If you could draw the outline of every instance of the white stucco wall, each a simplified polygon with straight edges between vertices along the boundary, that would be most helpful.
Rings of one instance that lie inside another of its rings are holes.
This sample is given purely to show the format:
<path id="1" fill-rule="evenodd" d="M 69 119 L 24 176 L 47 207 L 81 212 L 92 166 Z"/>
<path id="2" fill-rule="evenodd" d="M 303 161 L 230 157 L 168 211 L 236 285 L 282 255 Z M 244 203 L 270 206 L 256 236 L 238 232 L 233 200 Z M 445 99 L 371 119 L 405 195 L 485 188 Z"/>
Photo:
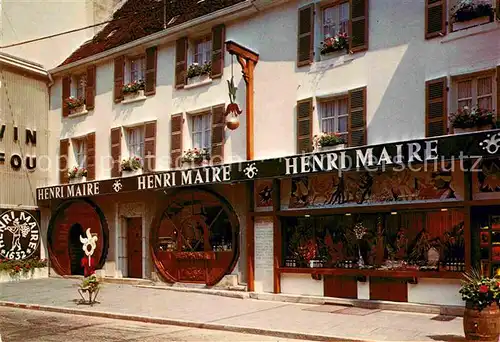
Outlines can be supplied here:
<path id="1" fill-rule="evenodd" d="M 420 278 L 418 280 L 418 284 L 408 284 L 408 302 L 412 303 L 446 305 L 454 305 L 463 306 L 464 304 L 459 293 L 460 285 L 460 281 L 455 279 L 430 279 Z"/>
<path id="2" fill-rule="evenodd" d="M 324 287 L 323 280 L 316 280 L 312 279 L 310 274 L 281 274 L 281 293 L 286 294 L 304 295 L 317 296 L 324 296 Z"/>

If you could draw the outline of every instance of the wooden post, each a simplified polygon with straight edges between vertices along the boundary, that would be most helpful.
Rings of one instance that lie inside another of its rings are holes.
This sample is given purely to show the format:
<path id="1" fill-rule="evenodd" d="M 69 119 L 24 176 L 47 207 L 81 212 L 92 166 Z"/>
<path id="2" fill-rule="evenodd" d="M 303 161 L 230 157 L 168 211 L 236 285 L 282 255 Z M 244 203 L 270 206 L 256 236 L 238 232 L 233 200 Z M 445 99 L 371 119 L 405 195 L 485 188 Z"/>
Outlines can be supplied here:
<path id="1" fill-rule="evenodd" d="M 280 293 L 281 291 L 280 273 L 279 270 L 282 264 L 282 242 L 281 221 L 280 217 L 276 214 L 280 211 L 280 198 L 281 200 L 280 191 L 281 183 L 280 179 L 273 179 L 272 199 L 273 207 L 273 224 L 274 228 L 273 233 L 273 242 L 274 240 L 273 249 L 274 260 L 273 275 L 273 289 L 274 293 Z"/>
<path id="2" fill-rule="evenodd" d="M 254 93 L 254 70 L 259 58 L 259 55 L 251 50 L 232 41 L 226 41 L 226 49 L 231 55 L 235 55 L 242 68 L 243 77 L 246 84 L 246 116 L 247 114 L 246 123 L 246 139 L 247 143 L 246 146 L 247 160 L 254 160 L 254 101 L 253 97 Z"/>
<path id="3" fill-rule="evenodd" d="M 250 180 L 247 184 L 248 207 L 246 219 L 246 235 L 247 257 L 247 291 L 252 292 L 254 291 L 254 252 L 255 248 L 254 243 L 254 218 L 251 214 L 254 209 L 254 182 Z"/>
<path id="4" fill-rule="evenodd" d="M 471 233 L 472 235 L 471 227 L 472 223 L 471 206 L 468 204 L 464 208 L 464 232 L 465 264 L 465 268 L 466 272 L 470 272 L 472 265 L 472 260 L 471 258 L 472 252 Z M 472 165 L 471 161 L 466 161 L 464 164 L 464 199 L 469 204 L 472 200 L 472 172 L 466 170 L 471 170 Z"/>

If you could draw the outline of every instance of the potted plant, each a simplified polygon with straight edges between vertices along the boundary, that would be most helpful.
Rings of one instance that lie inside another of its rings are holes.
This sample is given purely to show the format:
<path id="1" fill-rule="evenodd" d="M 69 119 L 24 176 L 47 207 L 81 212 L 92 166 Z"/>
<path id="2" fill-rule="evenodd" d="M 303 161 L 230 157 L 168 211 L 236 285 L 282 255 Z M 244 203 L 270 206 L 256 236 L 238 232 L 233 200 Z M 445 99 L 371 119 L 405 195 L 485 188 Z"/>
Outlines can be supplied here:
<path id="1" fill-rule="evenodd" d="M 332 53 L 344 50 L 348 51 L 349 47 L 349 36 L 345 33 L 339 33 L 332 37 L 328 36 L 321 42 L 320 53 L 320 57 L 329 57 Z"/>
<path id="2" fill-rule="evenodd" d="M 82 167 L 74 166 L 68 173 L 69 183 L 77 183 L 84 182 L 86 181 L 87 173 L 88 173 L 87 169 Z"/>
<path id="3" fill-rule="evenodd" d="M 323 151 L 345 149 L 345 141 L 339 133 L 323 133 L 314 136 L 313 141 L 314 146 L 316 150 Z"/>
<path id="4" fill-rule="evenodd" d="M 182 164 L 187 164 L 186 166 L 190 167 L 197 166 L 206 165 L 210 159 L 210 154 L 208 150 L 209 149 L 204 148 L 200 149 L 194 148 L 195 149 L 190 149 L 184 152 L 184 154 L 181 159 Z"/>
<path id="5" fill-rule="evenodd" d="M 211 73 L 212 67 L 212 65 L 210 61 L 206 62 L 201 65 L 197 63 L 194 63 L 189 66 L 187 72 L 187 81 L 188 85 L 190 84 L 194 84 L 202 82 L 208 79 Z"/>
<path id="6" fill-rule="evenodd" d="M 70 114 L 74 114 L 82 112 L 85 110 L 85 102 L 83 98 L 75 98 L 77 97 L 69 96 L 65 101 L 65 105 L 69 108 Z"/>
<path id="7" fill-rule="evenodd" d="M 465 336 L 468 341 L 476 340 L 483 341 L 498 341 L 500 334 L 500 325 L 497 323 L 500 319 L 500 312 L 498 304 L 500 297 L 500 278 L 494 277 L 492 278 L 484 277 L 480 271 L 474 269 L 464 275 L 461 288 L 459 292 L 466 304 L 464 315 L 463 324 Z"/>
<path id="8" fill-rule="evenodd" d="M 459 30 L 478 25 L 494 21 L 494 12 L 490 1 L 472 0 L 459 0 L 456 6 L 453 7 L 451 11 L 452 15 L 452 20 L 453 30 Z"/>
<path id="9" fill-rule="evenodd" d="M 132 99 L 138 97 L 144 97 L 144 90 L 145 86 L 144 81 L 140 80 L 136 81 L 134 81 L 124 85 L 122 89 L 122 92 L 124 96 L 124 99 L 127 100 Z"/>
<path id="10" fill-rule="evenodd" d="M 48 276 L 47 259 L 31 258 L 28 259 L 21 260 L 5 259 L 0 259 L 0 283 L 10 282 L 29 279 L 34 279 L 47 278 Z"/>
<path id="11" fill-rule="evenodd" d="M 141 159 L 138 157 L 130 157 L 127 159 L 123 159 L 121 163 L 122 176 L 126 177 L 129 176 L 134 176 L 132 175 L 140 174 L 142 170 L 142 166 Z"/>
<path id="12" fill-rule="evenodd" d="M 492 129 L 495 125 L 495 115 L 493 111 L 476 107 L 470 108 L 466 106 L 456 112 L 450 115 L 450 123 L 454 130 L 454 133 L 460 133 L 478 131 Z"/>

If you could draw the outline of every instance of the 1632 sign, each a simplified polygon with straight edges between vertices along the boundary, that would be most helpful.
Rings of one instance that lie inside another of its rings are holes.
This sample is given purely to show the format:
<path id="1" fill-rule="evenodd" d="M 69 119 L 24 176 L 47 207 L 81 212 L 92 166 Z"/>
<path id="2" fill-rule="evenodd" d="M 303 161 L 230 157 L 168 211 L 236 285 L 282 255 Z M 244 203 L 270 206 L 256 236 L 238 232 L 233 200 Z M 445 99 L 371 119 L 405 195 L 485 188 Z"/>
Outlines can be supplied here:
<path id="1" fill-rule="evenodd" d="M 40 240 L 39 212 L 35 211 L 13 210 L 7 210 L 0 214 L 0 257 L 5 259 L 22 260 L 30 257 L 39 252 Z"/>

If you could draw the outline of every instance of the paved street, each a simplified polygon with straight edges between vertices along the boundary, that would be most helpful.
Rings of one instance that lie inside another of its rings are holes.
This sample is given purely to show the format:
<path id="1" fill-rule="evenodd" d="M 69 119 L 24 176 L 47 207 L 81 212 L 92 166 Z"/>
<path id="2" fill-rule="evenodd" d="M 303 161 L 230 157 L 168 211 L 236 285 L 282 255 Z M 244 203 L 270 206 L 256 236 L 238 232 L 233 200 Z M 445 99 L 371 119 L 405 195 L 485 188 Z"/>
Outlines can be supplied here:
<path id="1" fill-rule="evenodd" d="M 50 278 L 16 283 L 0 284 L 0 301 L 4 301 L 54 307 L 75 310 L 84 310 L 96 312 L 186 321 L 224 326 L 240 327 L 246 329 L 262 329 L 312 335 L 319 335 L 332 338 L 386 341 L 464 341 L 463 334 L 462 319 L 458 317 L 438 317 L 434 315 L 353 308 L 331 305 L 312 305 L 230 298 L 204 294 L 176 292 L 165 290 L 144 288 L 121 284 L 104 284 L 98 299 L 100 303 L 91 307 L 78 305 L 74 302 L 78 299 L 77 286 L 80 280 Z M 130 323 L 124 322 L 124 327 Z"/>
<path id="2" fill-rule="evenodd" d="M 0 308 L 0 332 L 3 342 L 56 342 L 60 341 L 75 342 L 87 341 L 98 342 L 139 341 L 144 342 L 167 341 L 270 341 L 290 342 L 299 340 L 293 340 L 212 330 L 208 330 L 161 325 L 91 317 L 9 308 Z"/>

